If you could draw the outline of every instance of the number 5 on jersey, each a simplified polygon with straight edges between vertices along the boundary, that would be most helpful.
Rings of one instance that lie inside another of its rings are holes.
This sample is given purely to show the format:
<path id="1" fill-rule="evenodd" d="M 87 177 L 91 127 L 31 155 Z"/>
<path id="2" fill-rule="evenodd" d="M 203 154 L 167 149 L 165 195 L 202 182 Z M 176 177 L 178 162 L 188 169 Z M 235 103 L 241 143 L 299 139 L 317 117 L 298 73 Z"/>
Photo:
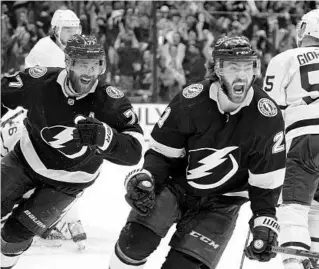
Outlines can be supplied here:
<path id="1" fill-rule="evenodd" d="M 268 76 L 265 78 L 265 82 L 266 86 L 264 88 L 265 91 L 268 92 L 272 90 L 274 85 L 273 79 L 274 81 L 275 76 Z"/>

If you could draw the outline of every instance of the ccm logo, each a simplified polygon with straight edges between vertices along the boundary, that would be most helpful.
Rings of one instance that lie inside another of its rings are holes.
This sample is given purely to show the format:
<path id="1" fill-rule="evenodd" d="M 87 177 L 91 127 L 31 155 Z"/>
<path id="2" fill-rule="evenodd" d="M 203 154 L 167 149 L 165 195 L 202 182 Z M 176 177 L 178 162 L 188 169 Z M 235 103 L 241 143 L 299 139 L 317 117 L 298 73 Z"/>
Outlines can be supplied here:
<path id="1" fill-rule="evenodd" d="M 214 241 L 207 237 L 195 231 L 193 231 L 189 234 L 192 236 L 196 238 L 198 238 L 202 241 L 213 247 L 215 249 L 217 249 L 219 246 L 219 244 L 216 244 Z"/>

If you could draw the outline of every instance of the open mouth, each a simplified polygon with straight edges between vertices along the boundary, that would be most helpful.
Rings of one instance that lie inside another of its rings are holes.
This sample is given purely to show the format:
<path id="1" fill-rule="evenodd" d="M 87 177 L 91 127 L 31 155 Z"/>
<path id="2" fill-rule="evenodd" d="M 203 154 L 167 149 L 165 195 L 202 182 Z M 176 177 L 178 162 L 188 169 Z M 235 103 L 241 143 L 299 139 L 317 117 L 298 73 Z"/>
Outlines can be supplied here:
<path id="1" fill-rule="evenodd" d="M 243 83 L 235 83 L 233 86 L 234 93 L 237 95 L 242 95 L 244 92 L 245 88 L 245 84 Z"/>
<path id="2" fill-rule="evenodd" d="M 80 78 L 81 83 L 85 84 L 89 84 L 91 82 L 91 78 L 83 77 Z"/>

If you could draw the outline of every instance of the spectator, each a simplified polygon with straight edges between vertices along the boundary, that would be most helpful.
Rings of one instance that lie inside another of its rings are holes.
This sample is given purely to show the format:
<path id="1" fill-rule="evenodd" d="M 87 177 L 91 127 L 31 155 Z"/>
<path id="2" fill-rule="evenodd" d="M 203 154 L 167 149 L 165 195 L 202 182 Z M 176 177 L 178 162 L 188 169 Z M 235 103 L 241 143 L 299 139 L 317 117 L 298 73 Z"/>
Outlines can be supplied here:
<path id="1" fill-rule="evenodd" d="M 174 45 L 168 46 L 168 54 L 160 56 L 161 67 L 161 71 L 159 75 L 160 79 L 160 96 L 163 102 L 168 102 L 185 86 L 186 82 L 184 71 L 179 59 L 179 55 L 178 46 Z M 165 58 L 169 56 L 169 60 Z"/>
<path id="2" fill-rule="evenodd" d="M 178 90 L 184 82 L 188 83 L 197 77 L 202 76 L 203 63 L 211 57 L 213 44 L 221 35 L 243 35 L 252 40 L 253 47 L 259 51 L 262 62 L 262 68 L 267 65 L 269 57 L 296 46 L 295 35 L 295 25 L 304 13 L 315 8 L 317 3 L 313 1 L 251 1 L 163 1 L 157 2 L 157 30 L 158 40 L 159 78 L 159 84 L 165 89 L 160 89 L 162 100 L 168 100 L 170 95 Z M 96 35 L 103 44 L 107 53 L 107 62 L 106 81 L 121 83 L 133 95 L 136 89 L 152 87 L 151 63 L 152 31 L 151 27 L 152 23 L 151 11 L 153 5 L 151 1 L 54 1 L 2 1 L 2 16 L 1 35 L 2 41 L 1 52 L 2 58 L 1 67 L 3 72 L 18 70 L 22 68 L 23 58 L 37 40 L 47 35 L 52 15 L 56 9 L 71 8 L 79 13 L 83 29 L 83 33 Z M 134 36 L 128 37 L 129 31 L 133 31 Z M 177 79 L 173 77 L 172 73 L 176 74 Z"/>
<path id="3" fill-rule="evenodd" d="M 186 51 L 186 56 L 183 63 L 183 68 L 185 73 L 186 79 L 186 84 L 188 85 L 197 81 L 200 81 L 204 79 L 205 73 L 206 71 L 205 66 L 206 60 L 202 52 L 202 47 L 198 45 L 194 44 L 189 44 Z"/>
<path id="4" fill-rule="evenodd" d="M 148 48 L 149 43 L 151 42 L 150 29 L 150 20 L 149 16 L 145 13 L 143 15 L 142 13 L 138 21 L 135 28 L 134 29 L 134 33 L 140 45 L 141 50 L 143 51 Z"/>
<path id="5" fill-rule="evenodd" d="M 117 52 L 118 56 L 118 67 L 120 79 L 120 88 L 125 91 L 130 95 L 134 89 L 136 77 L 141 68 L 141 57 L 139 49 L 139 44 L 137 40 L 133 31 L 129 29 L 128 31 L 120 32 L 114 44 L 114 47 Z"/>

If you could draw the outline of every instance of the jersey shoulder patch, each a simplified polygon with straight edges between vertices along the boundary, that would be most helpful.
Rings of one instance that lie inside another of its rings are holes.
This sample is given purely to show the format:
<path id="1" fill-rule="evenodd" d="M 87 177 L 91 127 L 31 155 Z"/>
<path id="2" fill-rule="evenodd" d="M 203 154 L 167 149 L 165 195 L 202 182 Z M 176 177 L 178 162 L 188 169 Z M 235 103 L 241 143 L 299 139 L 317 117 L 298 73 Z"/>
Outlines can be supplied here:
<path id="1" fill-rule="evenodd" d="M 183 89 L 182 93 L 184 97 L 188 99 L 193 98 L 199 95 L 202 91 L 204 87 L 203 84 L 192 84 L 187 87 Z"/>
<path id="2" fill-rule="evenodd" d="M 258 102 L 258 104 L 257 104 L 259 112 L 263 115 L 267 117 L 274 117 L 278 114 L 278 110 L 274 102 L 271 100 L 267 98 L 261 98 Z"/>
<path id="3" fill-rule="evenodd" d="M 120 90 L 117 88 L 113 86 L 108 86 L 106 89 L 106 93 L 112 98 L 117 99 L 122 98 L 124 95 L 124 93 Z"/>
<path id="4" fill-rule="evenodd" d="M 34 78 L 39 78 L 43 76 L 47 73 L 47 68 L 43 66 L 34 66 L 29 69 L 29 75 Z"/>

